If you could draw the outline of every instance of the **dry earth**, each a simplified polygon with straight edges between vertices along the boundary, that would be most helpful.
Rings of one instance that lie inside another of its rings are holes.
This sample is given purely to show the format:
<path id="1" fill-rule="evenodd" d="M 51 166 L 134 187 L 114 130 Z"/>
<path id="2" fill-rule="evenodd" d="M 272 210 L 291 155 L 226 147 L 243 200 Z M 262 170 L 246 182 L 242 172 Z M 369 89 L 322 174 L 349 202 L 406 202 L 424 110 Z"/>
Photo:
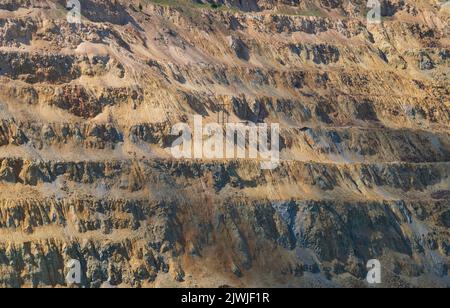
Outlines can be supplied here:
<path id="1" fill-rule="evenodd" d="M 67 23 L 65 1 L 0 0 L 0 287 L 27 287 L 66 286 L 67 261 L 80 260 L 84 271 L 82 286 L 159 287 L 217 287 L 225 285 L 239 287 L 366 287 L 366 261 L 378 258 L 382 264 L 382 287 L 450 287 L 450 124 L 449 75 L 450 49 L 449 6 L 437 0 L 383 0 L 382 24 L 367 24 L 365 0 L 282 0 L 168 1 L 82 0 L 82 25 Z M 258 162 L 250 160 L 175 160 L 168 149 L 174 139 L 169 132 L 174 123 L 190 121 L 194 114 L 202 115 L 205 123 L 214 122 L 225 105 L 231 121 L 280 123 L 282 140 L 281 165 L 275 170 L 260 170 Z"/>

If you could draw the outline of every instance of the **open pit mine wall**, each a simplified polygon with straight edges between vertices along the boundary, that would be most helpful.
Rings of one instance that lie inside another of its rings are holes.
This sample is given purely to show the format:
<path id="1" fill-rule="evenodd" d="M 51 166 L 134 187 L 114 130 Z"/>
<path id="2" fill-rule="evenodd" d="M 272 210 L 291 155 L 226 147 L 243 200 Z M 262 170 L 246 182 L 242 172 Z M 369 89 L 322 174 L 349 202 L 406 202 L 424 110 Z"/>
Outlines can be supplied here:
<path id="1" fill-rule="evenodd" d="M 83 287 L 120 286 L 124 287 L 191 286 L 277 287 L 281 286 L 366 287 L 367 260 L 378 259 L 382 265 L 382 287 L 449 286 L 450 212 L 449 11 L 441 1 L 382 0 L 381 24 L 366 24 L 366 2 L 354 0 L 286 1 L 131 1 L 81 0 L 82 24 L 68 24 L 65 1 L 3 0 L 0 4 L 0 287 L 67 287 L 67 265 L 72 258 L 81 262 Z M 279 123 L 280 127 L 280 165 L 275 170 L 261 170 L 259 162 L 250 160 L 175 160 L 168 150 L 175 138 L 169 133 L 174 123 L 191 121 L 193 115 L 201 115 L 205 124 L 216 121 L 225 111 L 231 122 Z"/>

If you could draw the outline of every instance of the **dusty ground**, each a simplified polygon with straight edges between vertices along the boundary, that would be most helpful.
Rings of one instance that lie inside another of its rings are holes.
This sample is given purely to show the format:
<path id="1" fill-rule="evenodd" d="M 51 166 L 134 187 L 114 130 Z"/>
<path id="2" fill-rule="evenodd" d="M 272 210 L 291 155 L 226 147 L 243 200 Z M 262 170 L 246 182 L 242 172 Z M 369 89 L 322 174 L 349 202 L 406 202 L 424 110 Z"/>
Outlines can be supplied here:
<path id="1" fill-rule="evenodd" d="M 321 1 L 248 1 L 243 7 L 230 0 L 219 7 L 187 1 L 82 1 L 82 24 L 68 24 L 63 1 L 8 0 L 0 2 L 0 286 L 10 287 L 29 286 L 67 286 L 64 278 L 70 258 L 82 261 L 84 286 L 99 287 L 106 283 L 121 287 L 186 286 L 343 287 L 366 286 L 366 261 L 379 258 L 383 267 L 383 287 L 449 286 L 450 208 L 450 117 L 449 82 L 450 36 L 448 7 L 438 1 L 383 0 L 382 24 L 367 24 L 365 2 L 353 0 Z M 281 164 L 276 170 L 260 170 L 258 162 L 250 160 L 175 160 L 170 153 L 170 129 L 175 123 L 190 121 L 194 115 L 202 115 L 204 123 L 215 122 L 225 110 L 231 122 L 280 123 L 282 139 Z"/>

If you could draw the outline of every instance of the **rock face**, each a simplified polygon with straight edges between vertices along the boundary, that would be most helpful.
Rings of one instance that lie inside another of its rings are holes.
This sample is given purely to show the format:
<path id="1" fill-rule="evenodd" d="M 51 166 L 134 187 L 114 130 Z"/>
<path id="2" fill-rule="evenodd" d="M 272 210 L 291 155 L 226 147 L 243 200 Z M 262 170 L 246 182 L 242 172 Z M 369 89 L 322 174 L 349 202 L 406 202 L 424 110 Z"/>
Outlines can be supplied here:
<path id="1" fill-rule="evenodd" d="M 378 258 L 382 266 L 383 287 L 450 287 L 450 189 L 449 12 L 436 0 L 382 0 L 382 24 L 366 24 L 364 0 L 332 0 L 172 1 L 169 6 L 150 1 L 81 0 L 82 24 L 68 24 L 65 1 L 2 0 L 0 4 L 0 287 L 99 287 L 107 285 L 122 287 L 281 287 L 366 287 L 367 261 Z M 201 115 L 205 124 L 226 118 L 231 122 L 278 123 L 280 127 L 281 163 L 275 170 L 262 170 L 258 161 L 232 159 L 176 160 L 168 150 L 177 136 L 170 135 L 173 124 L 190 121 L 193 115 Z M 71 259 L 81 262 L 81 284 L 71 285 L 65 279 Z"/>

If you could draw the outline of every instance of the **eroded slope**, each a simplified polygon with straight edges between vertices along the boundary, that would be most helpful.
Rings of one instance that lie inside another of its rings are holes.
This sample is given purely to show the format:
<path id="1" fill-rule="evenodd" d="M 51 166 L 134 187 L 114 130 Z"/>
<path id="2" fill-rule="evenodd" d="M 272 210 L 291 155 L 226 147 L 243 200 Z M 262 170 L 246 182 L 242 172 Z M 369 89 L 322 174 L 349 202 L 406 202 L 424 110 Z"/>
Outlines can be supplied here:
<path id="1" fill-rule="evenodd" d="M 245 1 L 205 1 L 201 4 L 184 1 L 81 1 L 83 18 L 81 26 L 67 23 L 64 1 L 6 0 L 0 6 L 0 286 L 64 286 L 65 264 L 71 259 L 81 260 L 84 274 L 83 286 L 97 287 L 104 284 L 126 286 L 365 286 L 366 261 L 375 258 L 383 262 L 383 286 L 449 286 L 450 205 L 449 72 L 449 11 L 438 1 L 383 1 L 383 24 L 367 25 L 364 1 Z M 273 171 L 260 170 L 256 161 L 176 161 L 167 150 L 173 140 L 169 130 L 175 123 L 189 121 L 195 113 L 203 116 L 204 123 L 215 121 L 225 105 L 231 121 L 281 123 L 282 164 Z"/>

